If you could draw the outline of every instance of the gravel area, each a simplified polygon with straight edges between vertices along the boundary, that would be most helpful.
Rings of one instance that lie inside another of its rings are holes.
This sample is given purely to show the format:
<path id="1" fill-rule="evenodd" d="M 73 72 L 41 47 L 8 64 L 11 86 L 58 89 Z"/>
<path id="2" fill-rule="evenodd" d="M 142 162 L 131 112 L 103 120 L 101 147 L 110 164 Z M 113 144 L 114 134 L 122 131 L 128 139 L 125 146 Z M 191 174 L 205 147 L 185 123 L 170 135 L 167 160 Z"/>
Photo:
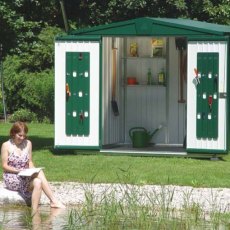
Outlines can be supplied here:
<path id="1" fill-rule="evenodd" d="M 87 184 L 72 182 L 65 183 L 53 182 L 52 181 L 51 186 L 55 194 L 62 202 L 68 206 L 83 204 L 86 200 L 86 196 L 94 202 L 100 203 L 107 199 L 108 200 L 116 199 L 118 201 L 127 203 L 131 201 L 138 204 L 155 205 L 163 205 L 178 209 L 190 206 L 197 205 L 205 211 L 211 211 L 230 212 L 230 188 L 196 188 L 185 186 L 175 186 L 171 185 L 163 186 L 149 185 L 139 186 L 115 184 Z M 23 204 L 24 202 L 17 192 L 8 191 L 0 181 L 0 205 L 18 203 Z M 48 204 L 49 202 L 43 193 L 41 200 L 41 204 Z"/>

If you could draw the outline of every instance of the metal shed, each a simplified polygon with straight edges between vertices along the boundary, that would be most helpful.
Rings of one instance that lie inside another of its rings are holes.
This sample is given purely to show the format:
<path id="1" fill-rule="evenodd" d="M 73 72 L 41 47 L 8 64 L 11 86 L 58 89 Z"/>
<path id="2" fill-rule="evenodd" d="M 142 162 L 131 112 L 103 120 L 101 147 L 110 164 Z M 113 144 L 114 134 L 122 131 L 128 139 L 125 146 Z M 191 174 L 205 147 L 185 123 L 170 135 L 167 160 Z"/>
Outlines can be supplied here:
<path id="1" fill-rule="evenodd" d="M 145 17 L 136 19 L 72 31 L 67 35 L 57 37 L 55 41 L 55 147 L 62 149 L 96 149 L 102 152 L 149 155 L 203 155 L 207 156 L 227 154 L 229 149 L 229 126 L 228 117 L 229 101 L 228 96 L 229 92 L 230 64 L 230 50 L 229 46 L 230 26 L 220 25 L 186 19 L 154 18 Z"/>

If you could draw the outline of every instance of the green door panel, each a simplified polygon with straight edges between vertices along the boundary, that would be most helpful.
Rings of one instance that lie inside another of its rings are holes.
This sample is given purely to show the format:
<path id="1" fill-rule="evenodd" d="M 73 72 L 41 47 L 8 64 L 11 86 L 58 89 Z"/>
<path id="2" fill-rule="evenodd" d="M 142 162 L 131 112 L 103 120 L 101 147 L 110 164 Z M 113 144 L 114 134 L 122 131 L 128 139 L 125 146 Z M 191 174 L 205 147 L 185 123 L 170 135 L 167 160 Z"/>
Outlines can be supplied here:
<path id="1" fill-rule="evenodd" d="M 218 80 L 219 68 L 218 70 L 219 64 L 219 53 L 212 53 L 206 52 L 208 53 L 197 53 L 197 73 L 198 73 L 196 85 L 197 93 L 197 103 L 196 134 L 197 138 L 207 138 L 211 139 L 212 138 L 216 139 L 218 136 Z"/>
<path id="2" fill-rule="evenodd" d="M 90 96 L 90 56 L 89 52 L 66 52 L 66 135 L 81 136 L 89 136 L 89 127 L 90 123 L 89 110 L 90 102 L 89 104 Z"/>

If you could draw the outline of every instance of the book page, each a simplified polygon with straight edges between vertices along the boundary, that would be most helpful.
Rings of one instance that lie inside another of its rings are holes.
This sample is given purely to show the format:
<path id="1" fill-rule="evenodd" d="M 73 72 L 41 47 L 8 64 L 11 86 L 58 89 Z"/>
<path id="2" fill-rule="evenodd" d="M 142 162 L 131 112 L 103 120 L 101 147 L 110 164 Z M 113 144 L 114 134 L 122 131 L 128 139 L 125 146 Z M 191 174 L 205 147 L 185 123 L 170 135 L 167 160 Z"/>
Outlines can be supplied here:
<path id="1" fill-rule="evenodd" d="M 45 168 L 43 167 L 39 167 L 41 168 L 28 168 L 23 170 L 18 173 L 19 176 L 31 176 L 36 173 L 37 173 L 41 170 Z"/>

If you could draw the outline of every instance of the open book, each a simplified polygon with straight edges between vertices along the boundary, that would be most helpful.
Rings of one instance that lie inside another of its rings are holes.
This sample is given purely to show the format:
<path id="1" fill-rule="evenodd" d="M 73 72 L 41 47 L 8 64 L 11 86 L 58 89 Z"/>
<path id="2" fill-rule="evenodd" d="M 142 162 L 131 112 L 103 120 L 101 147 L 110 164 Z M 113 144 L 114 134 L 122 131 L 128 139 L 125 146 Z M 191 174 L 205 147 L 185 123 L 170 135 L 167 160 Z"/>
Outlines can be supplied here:
<path id="1" fill-rule="evenodd" d="M 39 171 L 45 168 L 43 167 L 39 167 L 41 168 L 28 168 L 23 170 L 18 173 L 19 176 L 31 176 L 36 173 L 41 172 Z"/>

